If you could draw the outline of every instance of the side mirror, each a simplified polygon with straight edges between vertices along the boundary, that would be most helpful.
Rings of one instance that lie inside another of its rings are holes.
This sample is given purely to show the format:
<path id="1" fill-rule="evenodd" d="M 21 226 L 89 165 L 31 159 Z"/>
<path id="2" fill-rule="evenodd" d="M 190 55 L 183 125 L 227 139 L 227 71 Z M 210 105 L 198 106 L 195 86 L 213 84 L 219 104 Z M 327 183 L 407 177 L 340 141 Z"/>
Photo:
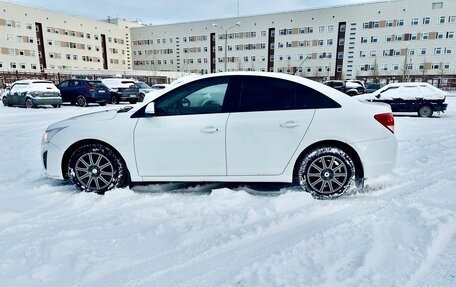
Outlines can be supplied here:
<path id="1" fill-rule="evenodd" d="M 155 104 L 156 103 L 152 102 L 150 103 L 146 106 L 145 113 L 146 116 L 153 116 L 155 113 Z"/>

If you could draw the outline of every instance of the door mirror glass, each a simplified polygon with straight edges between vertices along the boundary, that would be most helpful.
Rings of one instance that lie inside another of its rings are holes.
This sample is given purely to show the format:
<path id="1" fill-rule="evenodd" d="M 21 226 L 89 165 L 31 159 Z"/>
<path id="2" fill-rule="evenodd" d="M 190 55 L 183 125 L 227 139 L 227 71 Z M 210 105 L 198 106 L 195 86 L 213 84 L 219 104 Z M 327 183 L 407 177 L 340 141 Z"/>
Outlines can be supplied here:
<path id="1" fill-rule="evenodd" d="M 146 106 L 145 113 L 146 116 L 153 116 L 155 113 L 155 104 L 156 103 L 152 102 L 150 103 Z"/>

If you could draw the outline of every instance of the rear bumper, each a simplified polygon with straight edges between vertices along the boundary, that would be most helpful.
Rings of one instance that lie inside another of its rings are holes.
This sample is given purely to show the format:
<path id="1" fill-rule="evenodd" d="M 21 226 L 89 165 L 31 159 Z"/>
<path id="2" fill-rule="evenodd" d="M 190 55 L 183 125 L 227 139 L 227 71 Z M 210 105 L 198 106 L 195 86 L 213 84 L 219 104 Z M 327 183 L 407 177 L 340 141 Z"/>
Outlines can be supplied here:
<path id="1" fill-rule="evenodd" d="M 62 103 L 62 98 L 60 97 L 33 97 L 32 99 L 32 103 L 35 105 L 61 105 Z"/>
<path id="2" fill-rule="evenodd" d="M 364 175 L 365 178 L 370 178 L 386 174 L 392 171 L 396 162 L 397 158 L 397 141 L 394 135 L 388 137 L 383 139 L 368 141 L 355 143 L 362 162 L 363 163 Z"/>
<path id="3" fill-rule="evenodd" d="M 443 103 L 439 104 L 433 104 L 432 109 L 433 107 L 433 110 L 437 112 L 441 112 L 446 110 L 448 105 L 447 103 Z"/>

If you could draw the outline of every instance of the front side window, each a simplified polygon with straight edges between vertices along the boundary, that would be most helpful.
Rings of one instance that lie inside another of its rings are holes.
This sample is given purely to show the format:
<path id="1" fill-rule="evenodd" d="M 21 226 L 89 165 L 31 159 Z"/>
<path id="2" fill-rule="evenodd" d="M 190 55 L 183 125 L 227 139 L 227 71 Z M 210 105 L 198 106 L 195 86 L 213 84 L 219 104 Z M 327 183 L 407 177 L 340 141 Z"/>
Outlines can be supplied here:
<path id="1" fill-rule="evenodd" d="M 225 77 L 217 77 L 219 78 L 214 78 L 202 80 L 190 83 L 178 88 L 159 98 L 156 102 L 156 116 L 182 115 L 216 113 L 222 112 L 222 108 L 228 86 L 229 79 Z"/>

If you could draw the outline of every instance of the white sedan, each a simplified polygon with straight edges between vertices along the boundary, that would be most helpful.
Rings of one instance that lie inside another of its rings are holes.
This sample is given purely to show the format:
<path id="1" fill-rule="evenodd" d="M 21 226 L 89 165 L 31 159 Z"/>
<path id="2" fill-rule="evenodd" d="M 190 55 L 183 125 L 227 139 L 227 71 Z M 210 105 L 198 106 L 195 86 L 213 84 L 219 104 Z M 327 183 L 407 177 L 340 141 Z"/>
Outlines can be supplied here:
<path id="1" fill-rule="evenodd" d="M 339 196 L 351 188 L 362 187 L 363 179 L 384 174 L 392 170 L 396 160 L 397 142 L 394 133 L 394 119 L 389 106 L 382 104 L 361 103 L 329 87 L 304 78 L 282 74 L 254 72 L 232 72 L 207 75 L 181 82 L 170 89 L 165 89 L 146 102 L 132 107 L 89 114 L 68 119 L 49 126 L 43 137 L 42 146 L 42 158 L 46 174 L 52 178 L 69 179 L 81 190 L 102 193 L 113 188 L 142 183 L 171 181 L 196 182 L 295 182 L 317 198 L 330 198 Z"/>

